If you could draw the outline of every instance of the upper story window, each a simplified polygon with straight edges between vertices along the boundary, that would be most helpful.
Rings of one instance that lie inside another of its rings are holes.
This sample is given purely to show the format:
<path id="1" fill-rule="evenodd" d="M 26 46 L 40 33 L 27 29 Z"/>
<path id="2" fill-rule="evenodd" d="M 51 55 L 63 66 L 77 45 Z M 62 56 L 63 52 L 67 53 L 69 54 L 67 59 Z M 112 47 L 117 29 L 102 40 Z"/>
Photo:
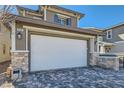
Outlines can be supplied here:
<path id="1" fill-rule="evenodd" d="M 111 39 L 112 37 L 112 30 L 108 30 L 107 33 L 107 39 Z"/>
<path id="2" fill-rule="evenodd" d="M 65 26 L 63 25 L 67 26 L 71 26 L 71 18 L 67 17 L 63 15 L 55 14 L 54 17 L 54 21 L 55 23 Z"/>

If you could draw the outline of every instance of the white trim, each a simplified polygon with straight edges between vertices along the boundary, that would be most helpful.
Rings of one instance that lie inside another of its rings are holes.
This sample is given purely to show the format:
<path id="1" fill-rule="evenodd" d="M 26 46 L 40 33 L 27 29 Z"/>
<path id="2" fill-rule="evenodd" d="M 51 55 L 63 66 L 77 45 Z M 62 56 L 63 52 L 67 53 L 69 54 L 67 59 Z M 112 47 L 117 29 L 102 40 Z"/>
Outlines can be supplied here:
<path id="1" fill-rule="evenodd" d="M 112 29 L 106 31 L 107 33 L 107 39 L 112 39 Z M 108 38 L 108 34 L 109 36 L 108 32 L 110 32 L 111 38 Z"/>
<path id="2" fill-rule="evenodd" d="M 94 53 L 94 49 L 95 51 L 94 46 L 94 40 L 95 42 L 94 38 L 92 39 L 90 39 L 90 52 Z"/>
<path id="3" fill-rule="evenodd" d="M 12 50 L 9 52 L 30 52 L 27 50 Z"/>
<path id="4" fill-rule="evenodd" d="M 23 10 L 23 16 L 25 16 L 26 12 L 27 11 Z"/>
<path id="5" fill-rule="evenodd" d="M 69 18 L 71 17 L 61 14 L 57 13 L 56 15 L 60 16 L 59 17 Z"/>
<path id="6" fill-rule="evenodd" d="M 100 43 L 99 38 L 99 36 L 97 36 L 97 50 L 98 54 L 100 52 L 99 45 L 100 47 L 99 41 Z"/>
<path id="7" fill-rule="evenodd" d="M 46 21 L 47 20 L 46 15 L 46 11 L 47 13 L 46 8 L 44 8 L 44 20 Z"/>
<path id="8" fill-rule="evenodd" d="M 77 20 L 77 26 L 79 26 L 79 19 L 77 18 L 76 22 Z"/>
<path id="9" fill-rule="evenodd" d="M 124 43 L 124 41 L 118 41 L 113 43 L 116 43 L 114 44 L 119 43 Z"/>
<path id="10" fill-rule="evenodd" d="M 99 53 L 101 54 L 112 55 L 123 56 L 124 56 L 124 53 Z"/>
<path id="11" fill-rule="evenodd" d="M 29 26 L 23 26 L 23 28 L 26 28 L 31 30 L 32 31 L 39 31 L 45 33 L 59 34 L 66 35 L 76 36 L 89 39 L 90 38 L 95 38 L 95 36 L 82 34 L 78 34 L 74 33 L 64 32 L 56 30 L 47 29 L 35 27 Z"/>
<path id="12" fill-rule="evenodd" d="M 26 27 L 26 50 L 28 50 L 28 29 Z"/>
<path id="13" fill-rule="evenodd" d="M 120 57 L 116 57 L 110 56 L 112 57 L 108 56 L 99 56 L 99 58 L 107 58 L 111 59 L 115 58 L 119 58 Z"/>
<path id="14" fill-rule="evenodd" d="M 12 21 L 12 29 L 11 33 L 12 31 L 11 36 L 11 42 L 12 46 L 11 44 L 12 50 L 16 50 L 16 33 L 15 29 L 16 31 L 15 26 L 15 21 Z"/>

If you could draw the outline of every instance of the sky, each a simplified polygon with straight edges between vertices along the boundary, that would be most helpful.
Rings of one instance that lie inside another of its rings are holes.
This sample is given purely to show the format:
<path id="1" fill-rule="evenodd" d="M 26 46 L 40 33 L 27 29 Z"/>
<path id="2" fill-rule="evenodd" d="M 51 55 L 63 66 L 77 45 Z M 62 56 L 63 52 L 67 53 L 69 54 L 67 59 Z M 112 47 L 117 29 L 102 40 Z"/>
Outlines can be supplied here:
<path id="1" fill-rule="evenodd" d="M 79 21 L 78 26 L 79 27 L 93 27 L 103 29 L 108 28 L 115 25 L 122 23 L 124 23 L 124 4 L 123 6 L 115 5 L 116 6 L 108 5 L 109 6 L 105 5 L 59 5 L 62 7 L 69 9 L 85 14 L 85 16 Z M 26 5 L 28 6 L 23 6 L 29 8 L 36 10 L 39 7 L 37 6 L 32 6 Z"/>

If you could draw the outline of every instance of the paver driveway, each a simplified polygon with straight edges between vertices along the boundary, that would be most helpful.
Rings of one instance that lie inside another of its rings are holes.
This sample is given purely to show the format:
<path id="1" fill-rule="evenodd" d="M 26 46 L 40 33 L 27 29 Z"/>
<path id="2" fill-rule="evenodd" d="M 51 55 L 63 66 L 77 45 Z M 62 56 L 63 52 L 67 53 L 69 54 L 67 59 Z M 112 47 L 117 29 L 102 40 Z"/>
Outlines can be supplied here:
<path id="1" fill-rule="evenodd" d="M 24 88 L 22 87 L 32 88 L 30 87 L 37 88 L 41 88 L 48 87 L 53 88 L 57 87 L 62 88 L 71 88 L 69 87 L 78 88 L 89 88 L 94 87 L 98 88 L 117 87 L 124 87 L 124 69 L 119 70 L 121 71 L 116 71 L 94 67 L 90 68 L 91 67 L 87 68 L 78 68 L 64 69 L 60 70 L 44 71 L 39 72 L 30 74 L 31 75 L 24 75 L 26 76 L 22 78 L 24 79 L 20 82 L 13 83 L 13 86 L 15 87 Z M 5 85 L 4 86 L 5 88 Z"/>

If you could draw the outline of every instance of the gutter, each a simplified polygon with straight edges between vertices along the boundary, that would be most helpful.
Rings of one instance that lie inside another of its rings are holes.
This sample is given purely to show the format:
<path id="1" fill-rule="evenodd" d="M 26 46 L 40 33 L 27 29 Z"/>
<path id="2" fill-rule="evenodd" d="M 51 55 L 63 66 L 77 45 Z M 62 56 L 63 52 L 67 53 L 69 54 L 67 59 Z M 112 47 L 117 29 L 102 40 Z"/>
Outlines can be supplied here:
<path id="1" fill-rule="evenodd" d="M 58 25 L 54 23 L 47 22 L 43 20 L 39 20 L 31 18 L 21 16 L 17 16 L 15 20 L 17 21 L 15 22 L 23 22 L 21 23 L 25 22 L 23 23 L 35 24 L 41 26 L 54 28 L 59 29 L 65 30 L 63 31 L 68 32 L 81 34 L 85 34 L 97 36 L 98 35 L 104 35 L 102 33 L 91 30 L 83 29 L 79 28 L 69 27 Z"/>

